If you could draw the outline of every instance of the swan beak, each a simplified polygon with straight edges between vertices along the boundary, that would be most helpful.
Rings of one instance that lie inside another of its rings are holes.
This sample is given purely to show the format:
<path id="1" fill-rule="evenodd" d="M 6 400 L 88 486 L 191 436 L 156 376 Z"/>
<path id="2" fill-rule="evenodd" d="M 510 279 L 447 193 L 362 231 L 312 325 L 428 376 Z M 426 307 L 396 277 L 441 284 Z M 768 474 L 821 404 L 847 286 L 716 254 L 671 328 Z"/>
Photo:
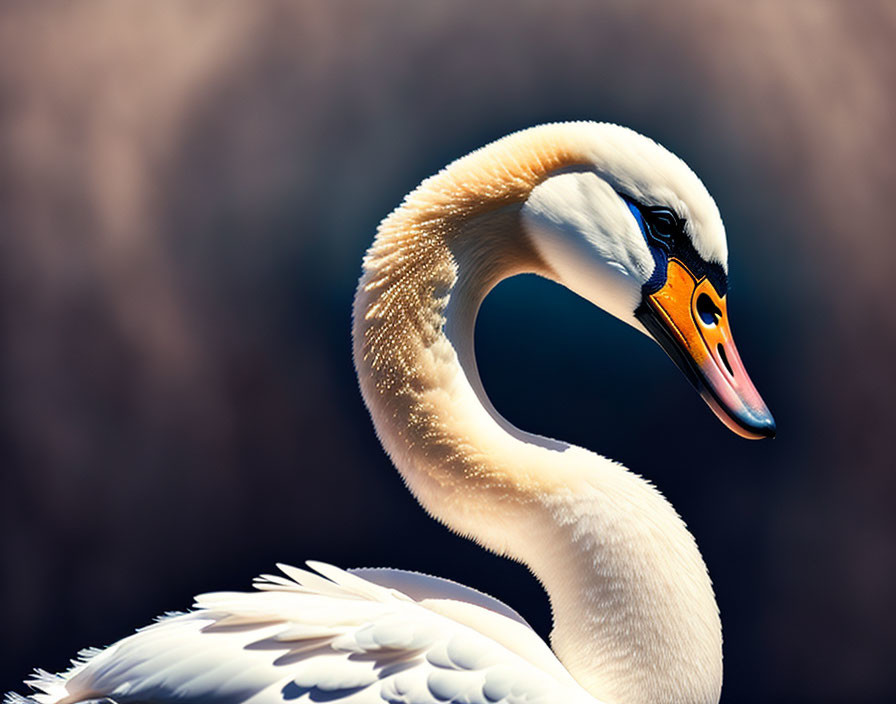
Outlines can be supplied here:
<path id="1" fill-rule="evenodd" d="M 669 260 L 666 283 L 656 292 L 645 296 L 635 315 L 694 385 L 717 416 L 729 429 L 743 437 L 751 439 L 774 437 L 776 428 L 773 417 L 748 376 L 733 341 L 728 320 L 726 295 L 720 296 L 706 277 L 698 280 L 684 264 L 673 258 Z"/>

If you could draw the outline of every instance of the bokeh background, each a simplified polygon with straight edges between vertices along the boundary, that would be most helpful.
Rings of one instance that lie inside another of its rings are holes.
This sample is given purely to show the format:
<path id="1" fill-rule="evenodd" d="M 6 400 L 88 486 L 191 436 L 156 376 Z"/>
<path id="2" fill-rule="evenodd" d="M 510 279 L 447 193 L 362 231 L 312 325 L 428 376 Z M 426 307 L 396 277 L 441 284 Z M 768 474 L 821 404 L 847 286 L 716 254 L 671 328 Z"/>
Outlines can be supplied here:
<path id="1" fill-rule="evenodd" d="M 733 325 L 747 366 L 779 422 L 777 440 L 750 444 L 725 431 L 656 346 L 560 288 L 529 276 L 504 283 L 487 299 L 476 341 L 485 384 L 500 411 L 521 427 L 600 450 L 655 480 L 696 534 L 717 589 L 726 636 L 724 702 L 884 702 L 896 698 L 896 474 L 893 457 L 896 326 L 892 297 L 896 179 L 896 4 L 890 1 L 794 0 L 787 2 L 479 1 L 33 2 L 9 0 L 0 6 L 0 642 L 0 691 L 15 688 L 34 666 L 60 670 L 80 647 L 108 644 L 165 611 L 185 608 L 198 591 L 243 587 L 277 561 L 327 560 L 343 566 L 390 565 L 448 576 L 496 595 L 522 612 L 544 634 L 549 628 L 548 602 L 524 568 L 484 553 L 428 519 L 406 491 L 378 445 L 356 388 L 350 355 L 350 306 L 361 258 L 379 220 L 420 180 L 454 158 L 510 131 L 547 120 L 592 119 L 624 123 L 657 139 L 688 160 L 716 197 L 730 232 Z"/>

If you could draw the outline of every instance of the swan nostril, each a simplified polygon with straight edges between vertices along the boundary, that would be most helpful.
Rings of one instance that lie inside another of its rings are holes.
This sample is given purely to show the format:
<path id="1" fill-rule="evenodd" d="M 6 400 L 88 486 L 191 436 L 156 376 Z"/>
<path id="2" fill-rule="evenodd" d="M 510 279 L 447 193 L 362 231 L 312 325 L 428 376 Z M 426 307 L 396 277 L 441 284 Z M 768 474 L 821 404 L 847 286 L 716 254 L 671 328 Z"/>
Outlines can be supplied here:
<path id="1" fill-rule="evenodd" d="M 717 346 L 717 351 L 724 365 L 730 376 L 734 377 L 734 374 L 723 345 L 720 342 Z"/>
<path id="2" fill-rule="evenodd" d="M 718 307 L 706 293 L 702 293 L 698 297 L 696 303 L 697 313 L 704 324 L 708 327 L 712 327 L 718 324 L 722 316 L 722 312 Z"/>

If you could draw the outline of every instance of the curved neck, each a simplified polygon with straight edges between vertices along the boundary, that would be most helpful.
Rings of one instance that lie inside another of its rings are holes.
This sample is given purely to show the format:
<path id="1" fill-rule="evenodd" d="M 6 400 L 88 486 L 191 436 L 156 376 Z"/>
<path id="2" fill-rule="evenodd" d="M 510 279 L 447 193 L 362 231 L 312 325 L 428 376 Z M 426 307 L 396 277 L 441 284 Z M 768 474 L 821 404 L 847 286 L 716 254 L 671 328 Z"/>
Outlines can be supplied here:
<path id="1" fill-rule="evenodd" d="M 519 173 L 488 168 L 488 150 L 467 157 L 423 184 L 383 223 L 367 256 L 354 307 L 354 355 L 362 392 L 381 441 L 411 491 L 429 513 L 459 533 L 470 536 L 489 549 L 526 563 L 548 591 L 554 617 L 552 646 L 572 675 L 596 697 L 607 702 L 717 702 L 721 684 L 721 629 L 709 579 L 695 543 L 668 502 L 645 481 L 616 464 L 585 450 L 519 431 L 499 415 L 487 399 L 478 376 L 473 349 L 473 330 L 478 307 L 487 292 L 504 277 L 527 271 L 550 275 L 531 247 L 519 224 L 519 206 L 529 189 L 549 172 L 563 166 L 538 153 L 537 168 L 518 160 Z"/>

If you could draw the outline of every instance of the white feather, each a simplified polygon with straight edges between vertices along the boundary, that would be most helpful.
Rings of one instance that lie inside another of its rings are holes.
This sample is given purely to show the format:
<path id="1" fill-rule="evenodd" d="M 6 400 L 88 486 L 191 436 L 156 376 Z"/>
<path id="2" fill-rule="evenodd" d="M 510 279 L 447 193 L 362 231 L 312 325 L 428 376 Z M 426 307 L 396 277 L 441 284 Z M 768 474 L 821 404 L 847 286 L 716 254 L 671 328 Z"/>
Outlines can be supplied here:
<path id="1" fill-rule="evenodd" d="M 408 704 L 434 704 L 447 701 L 487 704 L 522 702 L 596 702 L 569 677 L 545 647 L 549 668 L 541 668 L 507 647 L 500 638 L 541 642 L 537 635 L 517 620 L 468 602 L 464 606 L 493 620 L 492 638 L 446 615 L 447 609 L 435 610 L 396 590 L 383 587 L 329 565 L 314 563 L 315 569 L 330 578 L 322 591 L 312 591 L 309 585 L 322 578 L 305 571 L 284 567 L 284 571 L 302 580 L 250 593 L 220 593 L 197 596 L 196 602 L 208 608 L 163 619 L 104 650 L 92 652 L 89 658 L 62 675 L 40 675 L 28 683 L 40 692 L 27 700 L 11 696 L 9 703 L 71 704 L 92 699 L 112 698 L 120 704 L 156 702 L 223 704 L 279 704 L 283 702 L 335 701 L 362 704 L 401 702 Z"/>
<path id="2" fill-rule="evenodd" d="M 646 205 L 664 204 L 679 213 L 698 255 L 726 266 L 727 251 L 721 217 L 702 183 L 678 158 L 649 139 L 616 125 L 568 122 L 518 132 L 462 158 L 422 184 L 380 226 L 355 297 L 353 342 L 360 387 L 383 444 L 420 504 L 449 527 L 529 566 L 549 593 L 553 613 L 552 652 L 516 612 L 495 599 L 444 580 L 388 570 L 347 572 L 323 563 L 309 563 L 314 572 L 282 565 L 285 576 L 260 576 L 252 593 L 219 592 L 197 596 L 194 612 L 169 616 L 104 650 L 90 653 L 61 676 L 38 672 L 30 682 L 37 704 L 67 704 L 106 697 L 122 704 L 271 704 L 283 702 L 512 704 L 518 702 L 718 702 L 722 675 L 721 626 L 705 565 L 681 518 L 653 486 L 619 465 L 586 450 L 517 430 L 492 407 L 479 380 L 472 343 L 480 300 L 502 278 L 526 271 L 547 275 L 630 323 L 641 285 L 652 272 L 650 255 L 620 192 Z M 23 698 L 9 694 L 7 704 L 22 704 Z"/>

